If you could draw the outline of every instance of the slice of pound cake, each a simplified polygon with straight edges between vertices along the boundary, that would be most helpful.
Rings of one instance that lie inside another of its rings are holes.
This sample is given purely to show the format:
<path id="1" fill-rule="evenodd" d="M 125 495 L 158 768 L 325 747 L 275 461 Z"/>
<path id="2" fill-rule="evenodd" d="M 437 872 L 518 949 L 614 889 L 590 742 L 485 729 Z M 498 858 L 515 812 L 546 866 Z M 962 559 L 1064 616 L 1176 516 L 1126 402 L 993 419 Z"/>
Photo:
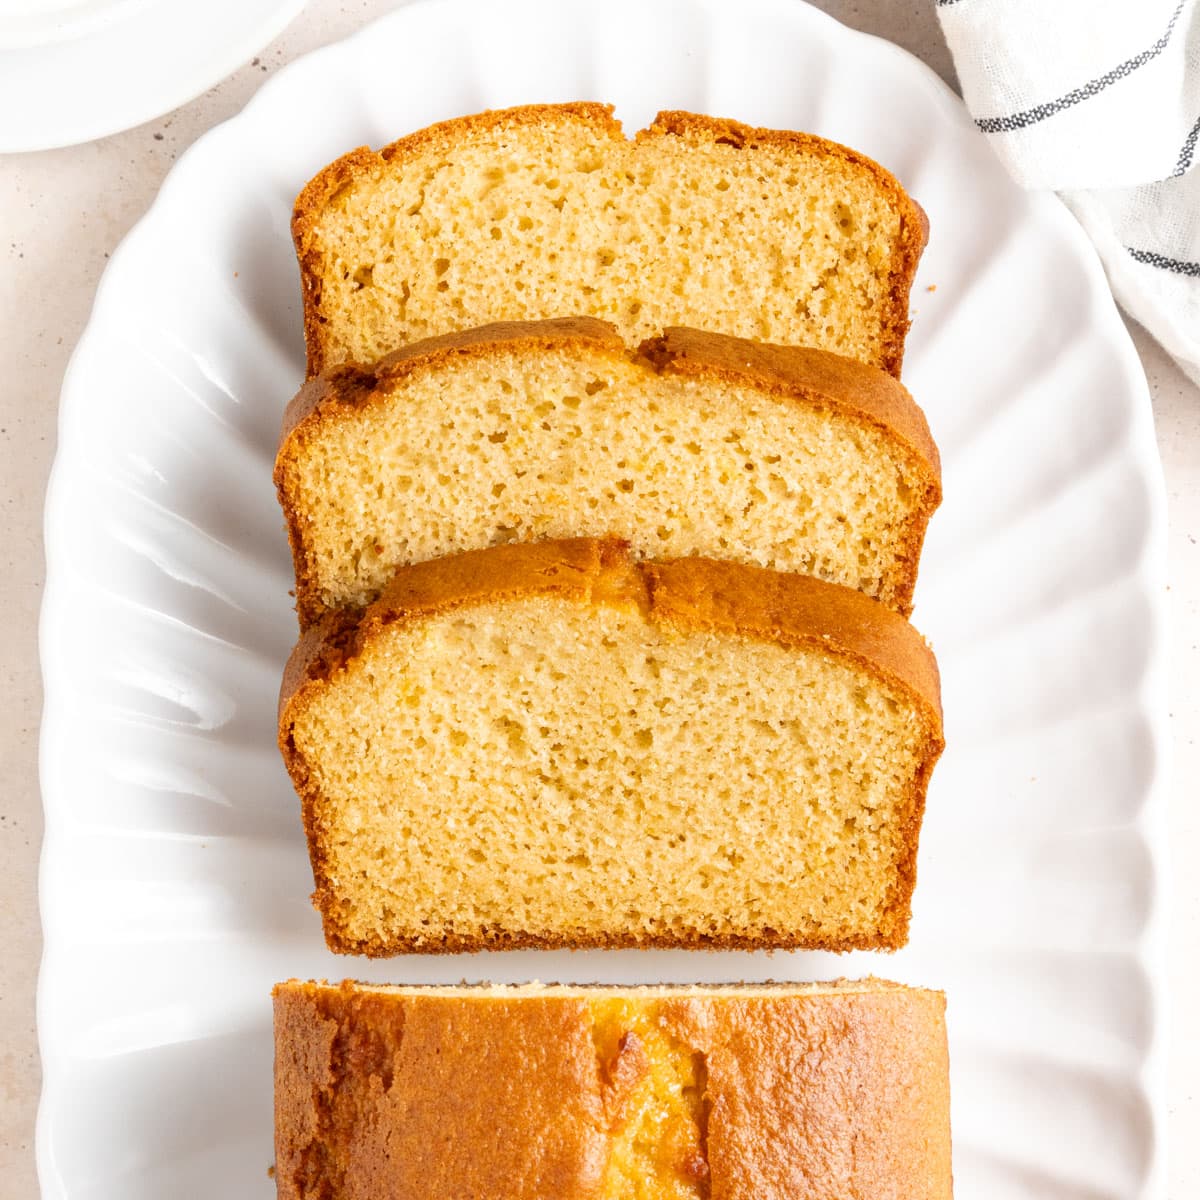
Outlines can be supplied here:
<path id="1" fill-rule="evenodd" d="M 588 315 L 610 320 L 634 343 L 670 325 L 687 325 L 763 341 L 821 347 L 899 374 L 908 323 L 908 294 L 928 229 L 924 214 L 886 170 L 856 151 L 809 134 L 750 128 L 732 121 L 679 112 L 662 112 L 648 129 L 627 140 L 609 106 L 582 103 L 517 108 L 448 121 L 411 135 L 377 152 L 361 147 L 326 167 L 305 188 L 296 202 L 293 230 L 301 270 L 310 375 L 347 361 L 372 362 L 406 342 L 501 320 Z"/>
<path id="2" fill-rule="evenodd" d="M 370 369 L 344 366 L 309 382 L 289 407 L 274 472 L 293 550 L 300 621 L 306 626 L 327 607 L 362 606 L 374 598 L 398 566 L 463 550 L 540 537 L 620 535 L 639 556 L 705 555 L 809 574 L 860 590 L 907 614 L 926 526 L 941 497 L 938 454 L 921 411 L 898 380 L 877 369 L 819 350 L 773 346 L 685 329 L 670 329 L 631 352 L 607 323 L 583 318 L 497 325 L 412 344 Z"/>
<path id="3" fill-rule="evenodd" d="M 280 703 L 280 745 L 302 805 L 327 943 L 336 951 L 372 955 L 529 946 L 892 948 L 906 941 L 919 829 L 929 775 L 942 746 L 938 675 L 931 651 L 902 616 L 857 592 L 807 577 L 701 558 L 638 563 L 621 542 L 581 539 L 504 545 L 402 568 L 366 613 L 331 613 L 304 633 L 285 674 Z"/>
<path id="4" fill-rule="evenodd" d="M 947 1041 L 942 993 L 868 980 L 856 983 L 657 987 L 399 987 L 288 982 L 275 988 L 276 1187 L 279 1200 L 356 1200 L 360 1197 L 402 1197 L 406 1200 L 710 1200 L 950 1200 L 952 1193 Z"/>

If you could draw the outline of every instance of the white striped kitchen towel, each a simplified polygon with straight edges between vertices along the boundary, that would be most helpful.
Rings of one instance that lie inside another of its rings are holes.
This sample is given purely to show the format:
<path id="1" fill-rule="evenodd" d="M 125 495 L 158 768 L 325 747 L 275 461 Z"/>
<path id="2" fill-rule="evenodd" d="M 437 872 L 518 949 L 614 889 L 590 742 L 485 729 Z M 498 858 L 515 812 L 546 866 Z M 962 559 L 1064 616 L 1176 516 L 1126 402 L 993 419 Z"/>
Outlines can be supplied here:
<path id="1" fill-rule="evenodd" d="M 1200 88 L 1200 0 L 935 0 L 969 111 L 1022 186 L 1057 190 L 1093 239 L 1119 302 L 1162 343 L 1192 378 L 1200 383 Z"/>

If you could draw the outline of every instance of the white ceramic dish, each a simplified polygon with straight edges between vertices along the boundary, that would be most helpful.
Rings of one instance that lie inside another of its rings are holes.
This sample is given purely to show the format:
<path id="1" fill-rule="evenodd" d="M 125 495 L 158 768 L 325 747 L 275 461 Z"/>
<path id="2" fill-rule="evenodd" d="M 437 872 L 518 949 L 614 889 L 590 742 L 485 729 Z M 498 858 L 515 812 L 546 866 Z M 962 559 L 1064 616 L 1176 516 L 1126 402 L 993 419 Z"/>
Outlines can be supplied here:
<path id="1" fill-rule="evenodd" d="M 37 1144 L 44 1195 L 52 1200 L 145 1200 L 166 1196 L 271 1196 L 271 986 L 278 978 L 710 980 L 878 973 L 949 991 L 958 1194 L 998 1200 L 1141 1200 L 1162 1195 L 1161 813 L 1165 709 L 1162 682 L 1164 501 L 1144 379 L 1090 248 L 1058 203 L 1014 188 L 951 94 L 914 59 L 793 2 L 573 5 L 526 0 L 501 6 L 468 1 L 410 7 L 282 72 L 239 117 L 206 136 L 175 168 L 151 211 L 114 256 L 63 388 L 59 453 L 47 505 L 48 578 L 43 616 L 45 841 L 42 900 L 46 940 L 39 1017 L 46 1082 Z M 291 198 L 315 170 L 350 145 L 379 144 L 433 120 L 489 106 L 577 98 L 611 99 L 631 131 L 668 106 L 817 131 L 860 147 L 894 169 L 929 211 L 934 235 L 918 276 L 905 380 L 926 409 L 944 454 L 946 499 L 930 534 L 914 618 L 941 655 L 949 746 L 930 792 L 910 948 L 892 957 L 657 953 L 517 954 L 368 963 L 329 956 L 308 899 L 311 880 L 295 801 L 273 745 L 278 672 L 293 639 L 289 560 L 269 475 L 278 420 L 303 371 L 297 281 L 288 235 Z"/>
<path id="2" fill-rule="evenodd" d="M 305 0 L 0 0 L 0 153 L 46 149 L 85 142 L 130 128 L 174 109 L 215 84 L 269 43 L 302 8 Z"/>

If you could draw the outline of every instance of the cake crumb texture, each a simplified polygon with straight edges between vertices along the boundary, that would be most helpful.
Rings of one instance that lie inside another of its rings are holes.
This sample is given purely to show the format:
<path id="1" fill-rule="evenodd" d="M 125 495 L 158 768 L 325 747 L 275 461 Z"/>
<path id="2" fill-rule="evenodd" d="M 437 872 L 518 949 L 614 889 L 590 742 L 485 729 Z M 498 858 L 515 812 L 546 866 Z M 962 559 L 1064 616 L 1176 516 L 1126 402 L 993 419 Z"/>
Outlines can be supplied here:
<path id="1" fill-rule="evenodd" d="M 303 803 L 320 909 L 331 949 L 371 955 L 522 946 L 800 946 L 834 949 L 897 947 L 906 940 L 917 843 L 927 780 L 942 746 L 936 665 L 928 648 L 902 617 L 857 592 L 808 578 L 699 558 L 636 563 L 620 541 L 575 540 L 504 545 L 404 568 L 365 614 L 332 614 L 301 638 L 281 694 L 280 744 Z"/>
<path id="2" fill-rule="evenodd" d="M 629 350 L 611 325 L 587 318 L 501 324 L 412 344 L 370 369 L 339 368 L 305 386 L 285 417 L 275 476 L 293 547 L 299 620 L 306 626 L 327 608 L 364 606 L 376 597 L 397 567 L 446 554 L 539 537 L 621 536 L 641 558 L 704 555 L 806 574 L 855 588 L 905 613 L 909 610 L 925 529 L 941 495 L 938 455 L 923 415 L 899 381 L 877 369 L 819 350 L 766 345 L 678 327 Z"/>
<path id="3" fill-rule="evenodd" d="M 425 128 L 377 152 L 362 147 L 331 164 L 309 183 L 297 200 L 292 229 L 302 274 L 310 376 L 344 362 L 371 363 L 406 342 L 497 321 L 584 315 L 610 320 L 633 344 L 670 325 L 688 325 L 766 342 L 815 346 L 900 374 L 911 284 L 929 229 L 924 214 L 887 171 L 855 150 L 803 133 L 757 129 L 726 120 L 679 112 L 661 112 L 650 127 L 627 140 L 608 105 L 566 103 L 487 112 Z"/>

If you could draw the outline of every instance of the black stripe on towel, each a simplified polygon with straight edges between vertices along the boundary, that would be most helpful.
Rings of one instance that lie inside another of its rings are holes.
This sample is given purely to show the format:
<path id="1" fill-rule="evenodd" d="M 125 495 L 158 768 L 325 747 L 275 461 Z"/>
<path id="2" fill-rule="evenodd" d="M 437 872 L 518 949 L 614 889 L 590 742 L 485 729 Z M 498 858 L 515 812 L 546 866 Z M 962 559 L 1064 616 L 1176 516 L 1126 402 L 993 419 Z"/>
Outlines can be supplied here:
<path id="1" fill-rule="evenodd" d="M 1127 251 L 1132 258 L 1139 262 L 1175 273 L 1191 277 L 1200 277 L 1200 262 L 1193 262 L 1174 259 L 1155 252 L 1126 247 Z"/>
<path id="2" fill-rule="evenodd" d="M 1167 46 L 1178 19 L 1189 0 L 1179 0 L 1165 32 L 1152 46 L 1101 76 L 1057 99 L 1013 115 L 977 119 L 976 124 L 985 133 L 1009 132 L 1035 124 L 1101 92 L 1114 83 L 1126 77 L 1159 55 Z"/>
<path id="3" fill-rule="evenodd" d="M 1186 173 L 1191 166 L 1200 132 L 1200 118 L 1198 118 L 1187 137 L 1181 149 L 1178 161 L 1172 177 L 1179 177 Z"/>

